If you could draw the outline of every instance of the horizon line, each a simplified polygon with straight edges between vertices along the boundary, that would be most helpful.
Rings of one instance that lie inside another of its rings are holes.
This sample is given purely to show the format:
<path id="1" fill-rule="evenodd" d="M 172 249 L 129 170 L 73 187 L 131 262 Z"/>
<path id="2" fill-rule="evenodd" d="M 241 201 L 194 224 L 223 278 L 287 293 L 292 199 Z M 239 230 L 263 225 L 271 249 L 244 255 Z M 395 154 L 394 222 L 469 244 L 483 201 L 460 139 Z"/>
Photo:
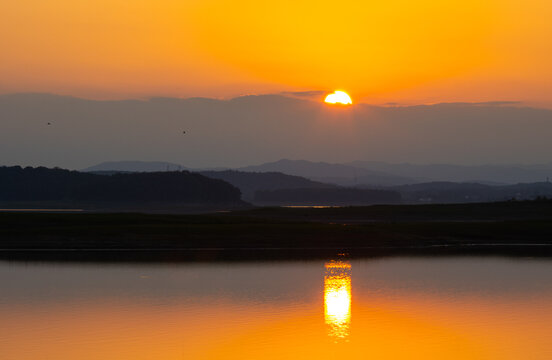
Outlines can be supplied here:
<path id="1" fill-rule="evenodd" d="M 311 98 L 317 95 L 309 96 L 293 95 L 293 92 L 264 93 L 254 94 L 246 94 L 229 97 L 219 97 L 191 96 L 187 97 L 171 96 L 155 95 L 144 97 L 124 97 L 112 99 L 104 98 L 97 98 L 50 92 L 41 92 L 31 91 L 29 92 L 0 92 L 0 97 L 32 95 L 47 96 L 65 98 L 70 98 L 80 100 L 98 102 L 140 101 L 145 102 L 159 100 L 178 100 L 182 101 L 191 100 L 210 100 L 228 102 L 242 98 L 255 97 L 277 97 L 291 99 L 299 101 L 306 101 L 325 105 L 323 101 L 314 100 Z M 548 107 L 543 105 L 541 106 L 534 106 L 527 102 L 516 100 L 492 100 L 488 101 L 447 101 L 416 103 L 409 103 L 387 102 L 382 103 L 354 102 L 346 107 L 365 106 L 370 106 L 388 108 L 396 108 L 426 106 L 451 105 L 482 106 L 496 106 L 529 107 L 545 109 L 552 109 L 552 104 Z"/>

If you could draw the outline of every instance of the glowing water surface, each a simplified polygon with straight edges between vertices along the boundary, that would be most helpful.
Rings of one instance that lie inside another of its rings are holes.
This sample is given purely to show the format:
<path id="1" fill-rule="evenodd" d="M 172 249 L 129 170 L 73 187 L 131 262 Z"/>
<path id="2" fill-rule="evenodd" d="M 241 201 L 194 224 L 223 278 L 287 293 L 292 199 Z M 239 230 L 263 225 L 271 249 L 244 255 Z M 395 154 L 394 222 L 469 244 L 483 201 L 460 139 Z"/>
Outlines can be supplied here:
<path id="1" fill-rule="evenodd" d="M 350 273 L 351 267 L 350 263 L 343 261 L 330 261 L 325 264 L 326 272 L 324 282 L 324 308 L 325 320 L 330 329 L 329 334 L 339 339 L 345 339 L 348 337 L 351 317 L 351 277 Z"/>
<path id="2" fill-rule="evenodd" d="M 478 257 L 453 258 L 396 258 L 294 262 L 141 264 L 47 263 L 0 262 L 0 359 L 5 360 L 48 359 L 100 359 L 104 360 L 149 359 L 313 359 L 321 358 L 382 359 L 552 359 L 552 261 L 544 259 L 517 259 Z"/>

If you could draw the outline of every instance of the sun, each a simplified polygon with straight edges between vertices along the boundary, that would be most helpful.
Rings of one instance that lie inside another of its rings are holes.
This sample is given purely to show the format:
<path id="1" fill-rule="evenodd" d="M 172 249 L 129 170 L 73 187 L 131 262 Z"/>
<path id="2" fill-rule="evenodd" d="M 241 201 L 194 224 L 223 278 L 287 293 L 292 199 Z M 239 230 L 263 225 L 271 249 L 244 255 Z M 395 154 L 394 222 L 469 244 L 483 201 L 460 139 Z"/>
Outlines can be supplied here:
<path id="1" fill-rule="evenodd" d="M 350 97 L 346 92 L 342 91 L 334 91 L 334 93 L 328 94 L 325 99 L 325 103 L 334 104 L 351 105 L 352 101 Z"/>

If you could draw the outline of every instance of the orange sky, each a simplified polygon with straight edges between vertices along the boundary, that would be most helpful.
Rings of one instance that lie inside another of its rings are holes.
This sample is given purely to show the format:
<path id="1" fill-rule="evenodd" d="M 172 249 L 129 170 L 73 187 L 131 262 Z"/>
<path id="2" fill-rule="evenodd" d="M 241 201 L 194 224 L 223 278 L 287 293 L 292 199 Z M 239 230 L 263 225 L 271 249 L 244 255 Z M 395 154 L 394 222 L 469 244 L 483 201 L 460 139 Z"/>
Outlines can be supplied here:
<path id="1" fill-rule="evenodd" d="M 19 0 L 0 3 L 0 93 L 23 92 L 48 92 L 95 98 L 116 98 L 162 96 L 187 97 L 191 96 L 230 97 L 238 95 L 292 91 L 345 89 L 358 101 L 373 103 L 427 103 L 449 101 L 517 100 L 552 106 L 552 21 L 552 3 L 548 0 L 418 0 L 355 1 L 237 0 L 124 0 Z"/>

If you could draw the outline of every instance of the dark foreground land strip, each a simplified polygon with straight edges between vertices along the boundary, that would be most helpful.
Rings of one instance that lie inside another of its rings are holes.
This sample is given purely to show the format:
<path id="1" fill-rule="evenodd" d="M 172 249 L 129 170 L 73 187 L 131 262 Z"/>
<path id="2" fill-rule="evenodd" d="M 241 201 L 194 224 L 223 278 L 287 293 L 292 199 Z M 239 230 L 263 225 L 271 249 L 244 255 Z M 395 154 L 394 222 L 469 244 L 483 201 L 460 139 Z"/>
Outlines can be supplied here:
<path id="1" fill-rule="evenodd" d="M 315 208 L 299 208 L 265 207 L 231 212 L 229 215 L 285 220 L 323 222 L 347 223 L 390 222 L 431 222 L 442 221 L 457 222 L 521 220 L 552 220 L 552 200 L 544 200 L 542 201 L 512 201 L 481 203 L 446 204 L 408 205 L 385 205 Z"/>
<path id="2" fill-rule="evenodd" d="M 441 255 L 470 254 L 521 256 L 552 256 L 552 206 L 540 204 L 521 204 L 517 209 L 510 204 L 487 206 L 487 211 L 477 211 L 472 204 L 450 208 L 401 206 L 330 209 L 261 209 L 226 214 L 184 215 L 159 215 L 130 213 L 116 214 L 89 214 L 0 213 L 0 259 L 69 259 L 88 258 L 120 260 L 145 260 L 149 259 L 168 260 L 304 258 L 324 258 L 343 252 L 355 256 L 371 256 L 413 254 Z M 339 223 L 340 217 L 356 220 L 350 223 Z"/>
<path id="3" fill-rule="evenodd" d="M 0 261 L 31 262 L 74 262 L 83 263 L 88 262 L 97 263 L 101 262 L 110 263 L 170 263 L 193 262 L 236 262 L 325 260 L 378 258 L 398 256 L 419 257 L 475 256 L 548 259 L 552 260 L 552 246 L 509 246 L 483 245 L 479 246 L 413 247 L 385 248 L 381 247 L 345 249 L 341 248 L 308 248 L 276 249 L 272 248 L 260 249 L 172 249 L 168 250 L 152 249 L 129 249 L 63 250 L 59 249 L 41 250 L 0 250 Z"/>

